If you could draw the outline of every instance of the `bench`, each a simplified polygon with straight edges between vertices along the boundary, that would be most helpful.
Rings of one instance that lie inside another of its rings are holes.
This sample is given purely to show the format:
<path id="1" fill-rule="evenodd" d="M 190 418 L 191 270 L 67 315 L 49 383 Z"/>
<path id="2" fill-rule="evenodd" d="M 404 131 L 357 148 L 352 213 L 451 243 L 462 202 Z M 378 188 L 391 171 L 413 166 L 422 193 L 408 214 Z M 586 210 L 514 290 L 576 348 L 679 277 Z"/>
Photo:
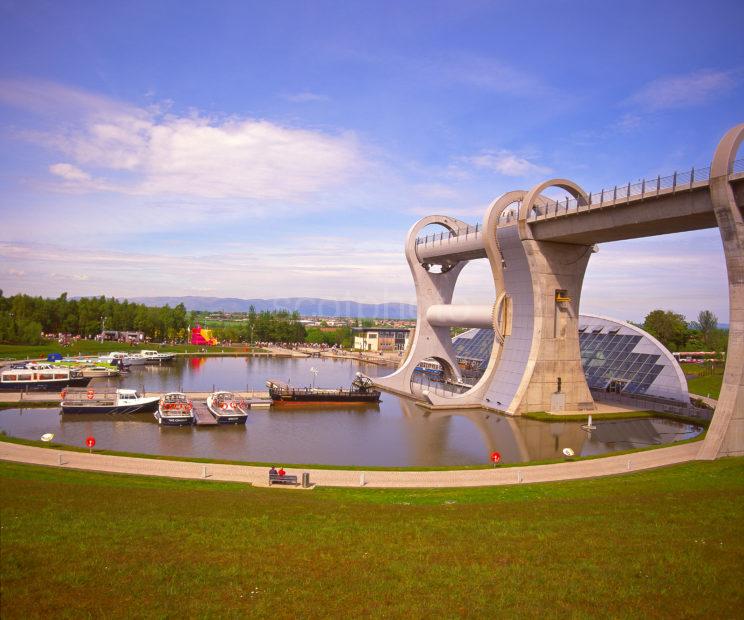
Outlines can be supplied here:
<path id="1" fill-rule="evenodd" d="M 278 474 L 269 474 L 269 487 L 273 484 L 289 484 L 298 485 L 298 479 L 296 475 L 284 475 L 282 476 Z"/>

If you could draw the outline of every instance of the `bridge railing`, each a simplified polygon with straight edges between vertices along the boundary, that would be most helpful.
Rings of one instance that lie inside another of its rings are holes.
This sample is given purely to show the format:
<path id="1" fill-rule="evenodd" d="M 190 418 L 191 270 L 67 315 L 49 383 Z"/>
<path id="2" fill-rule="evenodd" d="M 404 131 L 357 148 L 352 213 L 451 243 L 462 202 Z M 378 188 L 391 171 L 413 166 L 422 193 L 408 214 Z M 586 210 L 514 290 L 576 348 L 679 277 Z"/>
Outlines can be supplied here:
<path id="1" fill-rule="evenodd" d="M 441 243 L 454 237 L 463 237 L 467 239 L 471 237 L 476 238 L 482 233 L 482 228 L 479 223 L 473 226 L 469 225 L 464 228 L 456 229 L 452 231 L 448 230 L 443 232 L 416 238 L 416 245 L 427 244 Z"/>
<path id="2" fill-rule="evenodd" d="M 558 201 L 550 201 L 545 208 L 533 209 L 532 213 L 528 215 L 528 220 L 533 221 L 565 215 L 589 209 L 601 205 L 613 205 L 639 198 L 653 197 L 668 190 L 681 191 L 709 183 L 710 177 L 710 167 L 702 167 L 683 172 L 677 172 L 663 177 L 659 176 L 620 186 L 604 189 L 599 192 L 591 192 L 588 197 L 588 204 L 580 206 L 575 198 L 568 197 L 564 200 Z M 744 171 L 744 158 L 734 161 L 730 174 L 737 176 Z"/>
<path id="3" fill-rule="evenodd" d="M 653 177 L 636 182 L 601 190 L 602 191 L 589 193 L 589 201 L 587 205 L 579 205 L 577 199 L 568 197 L 564 200 L 548 202 L 546 206 L 535 209 L 528 217 L 528 221 L 534 221 L 561 216 L 586 210 L 602 205 L 613 205 L 637 198 L 652 197 L 668 190 L 680 191 L 708 183 L 710 179 L 710 167 L 701 167 L 682 172 L 676 172 L 670 175 Z M 416 238 L 416 245 L 443 243 L 455 237 L 476 238 L 482 234 L 482 225 L 476 224 L 449 231 L 451 230 Z M 507 223 L 515 220 L 521 206 L 521 202 L 516 202 L 502 213 L 501 220 Z M 744 158 L 734 160 L 730 174 L 737 177 L 744 174 Z"/>
<path id="4" fill-rule="evenodd" d="M 449 396 L 462 394 L 470 390 L 473 387 L 470 385 L 453 383 L 445 381 L 433 381 L 425 374 L 418 372 L 414 372 L 411 378 L 411 382 L 419 385 L 421 389 L 425 389 L 434 394 L 442 396 Z"/>

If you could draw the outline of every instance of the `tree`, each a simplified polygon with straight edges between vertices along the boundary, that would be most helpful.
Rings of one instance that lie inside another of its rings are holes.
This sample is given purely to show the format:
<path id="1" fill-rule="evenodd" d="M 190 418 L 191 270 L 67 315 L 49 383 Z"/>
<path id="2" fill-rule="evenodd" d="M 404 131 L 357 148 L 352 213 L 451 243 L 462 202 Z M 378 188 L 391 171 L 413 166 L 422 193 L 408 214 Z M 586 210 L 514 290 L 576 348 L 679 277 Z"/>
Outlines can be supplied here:
<path id="1" fill-rule="evenodd" d="M 692 328 L 699 331 L 703 342 L 707 349 L 715 349 L 716 341 L 718 340 L 717 333 L 718 320 L 715 314 L 708 310 L 702 310 L 698 316 L 698 320 L 691 323 Z"/>
<path id="2" fill-rule="evenodd" d="M 643 329 L 655 337 L 669 350 L 679 350 L 683 349 L 689 336 L 689 332 L 686 321 L 684 316 L 670 311 L 665 311 L 657 309 L 648 314 L 644 319 Z"/>

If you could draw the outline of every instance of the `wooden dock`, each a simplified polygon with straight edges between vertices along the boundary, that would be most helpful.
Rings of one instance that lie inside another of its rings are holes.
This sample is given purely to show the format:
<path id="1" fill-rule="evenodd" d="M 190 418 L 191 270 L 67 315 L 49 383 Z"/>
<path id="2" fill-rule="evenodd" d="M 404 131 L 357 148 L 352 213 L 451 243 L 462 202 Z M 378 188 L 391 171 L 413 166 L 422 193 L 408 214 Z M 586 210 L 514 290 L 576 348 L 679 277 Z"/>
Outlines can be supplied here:
<path id="1" fill-rule="evenodd" d="M 205 402 L 193 402 L 193 410 L 197 427 L 198 426 L 217 425 L 218 422 L 209 410 Z"/>

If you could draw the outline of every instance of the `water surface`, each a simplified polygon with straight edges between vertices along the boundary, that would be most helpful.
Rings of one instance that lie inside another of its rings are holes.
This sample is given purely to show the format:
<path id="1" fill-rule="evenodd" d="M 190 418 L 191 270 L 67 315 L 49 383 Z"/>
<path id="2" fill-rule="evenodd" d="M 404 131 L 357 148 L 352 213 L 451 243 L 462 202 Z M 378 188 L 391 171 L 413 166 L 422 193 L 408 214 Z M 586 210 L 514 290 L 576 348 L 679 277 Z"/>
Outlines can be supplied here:
<path id="1" fill-rule="evenodd" d="M 160 427 L 151 414 L 116 415 L 61 414 L 59 409 L 12 409 L 0 411 L 0 432 L 33 440 L 48 432 L 55 433 L 55 442 L 81 446 L 88 435 L 96 437 L 96 448 L 165 455 L 266 462 L 373 466 L 455 466 L 487 463 L 491 452 L 499 451 L 505 464 L 560 457 L 566 446 L 583 456 L 652 445 L 660 445 L 696 436 L 702 429 L 663 418 L 595 422 L 597 429 L 588 434 L 578 422 L 541 422 L 519 418 L 510 418 L 484 411 L 428 411 L 407 400 L 383 392 L 381 404 L 372 406 L 292 407 L 252 410 L 246 426 Z M 96 381 L 154 391 L 183 390 L 194 391 L 262 389 L 266 378 L 280 379 L 299 386 L 310 385 L 313 378 L 310 368 L 318 368 L 317 385 L 324 387 L 347 387 L 359 369 L 371 376 L 390 373 L 390 368 L 342 360 L 302 358 L 191 358 L 181 358 L 163 367 L 141 366 L 120 379 Z"/>

